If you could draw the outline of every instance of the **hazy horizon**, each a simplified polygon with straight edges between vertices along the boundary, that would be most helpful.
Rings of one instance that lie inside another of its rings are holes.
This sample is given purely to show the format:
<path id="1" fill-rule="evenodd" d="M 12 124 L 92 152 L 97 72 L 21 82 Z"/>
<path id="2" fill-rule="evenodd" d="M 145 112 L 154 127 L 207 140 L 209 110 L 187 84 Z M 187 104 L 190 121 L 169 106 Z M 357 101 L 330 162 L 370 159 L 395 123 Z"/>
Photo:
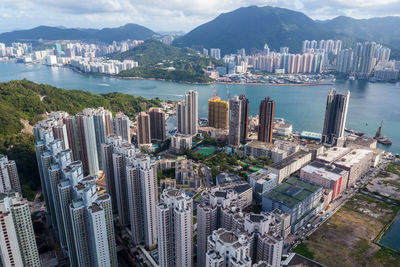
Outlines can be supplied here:
<path id="1" fill-rule="evenodd" d="M 175 0 L 168 0 L 161 2 L 154 0 L 89 0 L 85 1 L 71 0 L 61 0 L 57 1 L 47 0 L 37 0 L 33 1 L 23 0 L 4 0 L 0 4 L 0 32 L 7 32 L 17 30 L 29 29 L 39 26 L 56 26 L 68 28 L 90 28 L 99 29 L 109 27 L 118 27 L 130 23 L 134 23 L 147 27 L 156 32 L 163 31 L 181 31 L 188 32 L 200 25 L 217 17 L 219 14 L 232 11 L 238 8 L 252 5 L 281 7 L 301 12 L 315 20 L 323 20 L 330 19 L 340 16 L 347 16 L 359 19 L 375 17 L 394 16 L 400 16 L 400 0 L 394 0 L 355 0 L 351 1 L 339 0 L 320 1 L 315 0 L 222 0 L 217 2 L 212 0 L 189 0 L 185 1 Z"/>

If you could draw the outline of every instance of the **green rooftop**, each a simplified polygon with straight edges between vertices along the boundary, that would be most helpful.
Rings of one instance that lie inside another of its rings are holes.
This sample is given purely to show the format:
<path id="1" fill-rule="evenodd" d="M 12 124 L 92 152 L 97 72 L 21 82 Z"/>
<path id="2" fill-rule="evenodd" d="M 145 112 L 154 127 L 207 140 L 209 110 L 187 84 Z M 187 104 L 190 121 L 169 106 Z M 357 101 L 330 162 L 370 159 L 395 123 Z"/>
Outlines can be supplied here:
<path id="1" fill-rule="evenodd" d="M 316 185 L 311 184 L 300 179 L 296 177 L 291 177 L 264 195 L 264 196 L 279 202 L 291 208 L 297 205 L 298 203 L 303 201 L 311 195 L 317 191 L 321 189 L 321 187 Z"/>

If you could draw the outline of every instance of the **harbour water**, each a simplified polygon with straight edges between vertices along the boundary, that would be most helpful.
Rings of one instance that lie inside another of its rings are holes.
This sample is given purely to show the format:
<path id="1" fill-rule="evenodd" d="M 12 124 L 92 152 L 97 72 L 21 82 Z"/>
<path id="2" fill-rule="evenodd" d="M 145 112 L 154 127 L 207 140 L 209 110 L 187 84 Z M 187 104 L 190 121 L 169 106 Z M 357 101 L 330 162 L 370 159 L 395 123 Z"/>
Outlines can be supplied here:
<path id="1" fill-rule="evenodd" d="M 398 215 L 395 220 L 379 241 L 379 243 L 386 247 L 390 248 L 396 251 L 400 251 L 400 215 Z"/>
<path id="2" fill-rule="evenodd" d="M 360 81 L 336 80 L 335 86 L 295 86 L 283 85 L 279 86 L 265 85 L 227 85 L 223 84 L 207 85 L 199 85 L 140 79 L 130 80 L 118 79 L 106 76 L 77 73 L 68 68 L 50 67 L 39 64 L 27 65 L 10 62 L 0 62 L 0 81 L 7 81 L 19 79 L 27 79 L 39 83 L 46 83 L 60 88 L 85 90 L 95 93 L 107 93 L 115 91 L 150 98 L 158 97 L 165 100 L 180 100 L 188 90 L 197 90 L 199 94 L 199 117 L 207 117 L 207 100 L 215 94 L 219 94 L 222 99 L 226 99 L 229 94 L 232 98 L 235 94 L 244 94 L 249 98 L 251 115 L 257 114 L 260 101 L 265 97 L 269 96 L 276 102 L 275 109 L 275 117 L 285 118 L 287 122 L 292 123 L 294 131 L 309 131 L 318 132 L 322 131 L 327 93 L 334 87 L 339 92 L 344 92 L 349 89 L 351 93 L 346 127 L 363 132 L 370 136 L 374 136 L 379 124 L 383 120 L 382 134 L 392 139 L 393 143 L 390 147 L 380 147 L 395 153 L 400 153 L 400 83 L 370 83 L 366 81 Z"/>

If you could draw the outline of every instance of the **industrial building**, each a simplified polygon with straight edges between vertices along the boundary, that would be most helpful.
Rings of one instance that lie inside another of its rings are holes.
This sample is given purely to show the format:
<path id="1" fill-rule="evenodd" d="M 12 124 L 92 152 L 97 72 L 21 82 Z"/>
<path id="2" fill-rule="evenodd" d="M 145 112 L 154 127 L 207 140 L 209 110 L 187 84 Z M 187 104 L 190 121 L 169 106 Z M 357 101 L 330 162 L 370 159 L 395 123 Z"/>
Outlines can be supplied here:
<path id="1" fill-rule="evenodd" d="M 312 184 L 295 177 L 291 177 L 267 193 L 263 195 L 262 206 L 263 211 L 268 212 L 275 210 L 277 208 L 291 216 L 291 219 L 292 233 L 296 232 L 301 227 L 312 217 L 322 209 L 322 203 L 320 202 L 322 195 L 322 187 L 317 185 Z"/>
<path id="2" fill-rule="evenodd" d="M 302 150 L 299 150 L 299 151 L 287 157 L 282 160 L 270 165 L 268 169 L 272 172 L 278 175 L 278 183 L 280 183 L 286 178 L 287 178 L 294 173 L 310 162 L 311 162 L 312 154 L 313 153 Z"/>
<path id="3" fill-rule="evenodd" d="M 315 161 L 300 169 L 300 178 L 306 181 L 314 184 L 319 185 L 326 189 L 332 190 L 332 200 L 338 197 L 342 192 L 346 190 L 348 180 L 349 172 L 332 164 L 328 164 L 316 161 Z"/>

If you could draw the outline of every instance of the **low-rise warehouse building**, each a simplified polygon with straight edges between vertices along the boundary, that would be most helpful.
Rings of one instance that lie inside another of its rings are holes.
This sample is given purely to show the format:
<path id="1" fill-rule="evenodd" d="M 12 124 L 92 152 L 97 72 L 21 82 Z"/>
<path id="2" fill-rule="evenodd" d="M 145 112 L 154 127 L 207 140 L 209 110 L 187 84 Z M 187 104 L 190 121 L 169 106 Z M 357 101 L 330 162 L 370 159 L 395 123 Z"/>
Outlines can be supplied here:
<path id="1" fill-rule="evenodd" d="M 281 184 L 279 185 L 269 192 L 263 195 L 262 206 L 263 211 L 269 212 L 278 208 L 283 212 L 289 214 L 292 234 L 301 227 L 312 217 L 322 209 L 321 199 L 323 190 L 321 186 L 315 185 L 302 180 L 296 177 L 291 177 Z"/>
<path id="2" fill-rule="evenodd" d="M 353 149 L 351 152 L 342 157 L 338 160 L 334 162 L 335 165 L 349 172 L 349 177 L 347 187 L 351 186 L 364 175 L 368 172 L 369 168 L 370 168 L 373 157 L 373 153 L 371 150 L 363 149 Z"/>
<path id="3" fill-rule="evenodd" d="M 332 190 L 332 200 L 339 196 L 342 192 L 346 190 L 349 172 L 332 164 L 323 163 L 321 162 L 315 161 L 300 169 L 300 178 L 308 182 L 322 186 L 323 188 Z"/>
<path id="4" fill-rule="evenodd" d="M 271 165 L 268 169 L 272 172 L 278 175 L 278 183 L 282 183 L 283 179 L 287 178 L 294 173 L 299 170 L 310 162 L 311 162 L 312 157 L 312 153 L 303 150 L 299 150 L 299 151 L 289 156 L 282 160 Z"/>

